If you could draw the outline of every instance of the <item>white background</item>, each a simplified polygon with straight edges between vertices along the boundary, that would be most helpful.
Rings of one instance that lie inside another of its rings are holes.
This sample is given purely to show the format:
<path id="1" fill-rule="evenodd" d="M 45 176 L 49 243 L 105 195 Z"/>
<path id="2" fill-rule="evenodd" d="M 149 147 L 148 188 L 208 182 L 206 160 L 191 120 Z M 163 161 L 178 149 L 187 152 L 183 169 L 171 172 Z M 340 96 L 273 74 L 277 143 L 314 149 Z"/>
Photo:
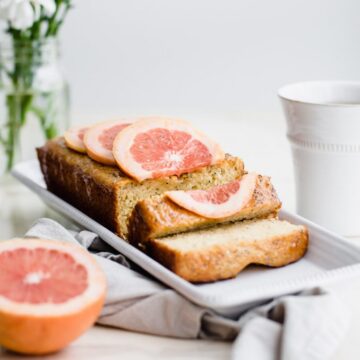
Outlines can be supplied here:
<path id="1" fill-rule="evenodd" d="M 287 83 L 306 80 L 360 80 L 360 0 L 102 0 L 77 0 L 62 30 L 63 68 L 72 90 L 72 121 L 85 123 L 123 115 L 159 114 L 185 117 L 195 122 L 211 136 L 219 141 L 227 151 L 242 157 L 248 169 L 271 175 L 285 206 L 294 210 L 294 186 L 291 156 L 285 135 L 286 131 L 276 89 Z"/>
<path id="2" fill-rule="evenodd" d="M 102 0 L 77 0 L 62 30 L 63 68 L 71 84 L 74 114 L 81 117 L 95 115 L 117 115 L 125 113 L 154 113 L 177 114 L 190 113 L 194 115 L 215 114 L 223 119 L 243 112 L 280 113 L 276 92 L 281 85 L 294 81 L 322 79 L 360 79 L 360 0 Z"/>

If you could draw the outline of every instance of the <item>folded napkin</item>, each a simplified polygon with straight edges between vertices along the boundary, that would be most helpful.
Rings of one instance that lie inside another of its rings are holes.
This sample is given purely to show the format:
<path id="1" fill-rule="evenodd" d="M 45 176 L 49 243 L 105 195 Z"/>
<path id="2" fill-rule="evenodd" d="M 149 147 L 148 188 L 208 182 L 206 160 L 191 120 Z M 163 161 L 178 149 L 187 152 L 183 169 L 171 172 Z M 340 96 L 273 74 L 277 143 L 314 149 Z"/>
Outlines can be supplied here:
<path id="1" fill-rule="evenodd" d="M 289 295 L 277 298 L 263 305 L 251 308 L 232 318 L 222 317 L 210 309 L 203 308 L 191 302 L 173 290 L 166 287 L 147 275 L 140 269 L 104 242 L 94 233 L 85 230 L 78 232 L 70 231 L 51 219 L 44 218 L 37 221 L 26 234 L 27 237 L 37 237 L 63 241 L 82 245 L 92 253 L 106 274 L 108 285 L 108 289 L 104 308 L 98 320 L 99 324 L 140 332 L 165 336 L 225 340 L 233 340 L 232 359 L 241 359 L 274 360 L 280 359 L 293 360 L 303 359 L 312 360 L 329 359 L 346 333 L 349 317 L 345 308 L 334 294 L 319 288 L 304 291 L 295 295 Z"/>

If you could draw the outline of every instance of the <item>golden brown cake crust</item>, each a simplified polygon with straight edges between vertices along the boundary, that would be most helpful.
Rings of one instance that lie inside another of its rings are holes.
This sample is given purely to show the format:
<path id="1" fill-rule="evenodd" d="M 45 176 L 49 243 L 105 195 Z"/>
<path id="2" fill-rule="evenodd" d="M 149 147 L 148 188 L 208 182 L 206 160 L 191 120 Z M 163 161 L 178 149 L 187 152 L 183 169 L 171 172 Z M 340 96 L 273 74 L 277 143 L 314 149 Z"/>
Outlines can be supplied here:
<path id="1" fill-rule="evenodd" d="M 191 282 L 210 282 L 235 277 L 246 267 L 251 264 L 258 264 L 273 267 L 278 267 L 286 265 L 296 261 L 303 257 L 306 252 L 308 245 L 308 230 L 303 226 L 299 226 L 297 230 L 285 236 L 274 236 L 260 242 L 247 240 L 240 243 L 228 243 L 225 245 L 217 245 L 206 248 L 202 248 L 197 251 L 182 251 L 179 249 L 175 249 L 161 239 L 154 239 L 149 241 L 147 245 L 147 249 L 150 256 L 181 277 Z"/>
<path id="2" fill-rule="evenodd" d="M 218 224 L 248 219 L 265 217 L 271 214 L 276 214 L 281 207 L 281 203 L 273 186 L 270 181 L 269 177 L 258 175 L 257 184 L 252 198 L 248 205 L 238 213 L 226 218 L 218 219 L 210 219 L 194 213 L 182 208 L 164 196 L 139 201 L 135 207 L 129 222 L 129 242 L 136 246 L 144 247 L 146 242 L 150 239 L 159 238 L 178 233 L 204 228 Z"/>
<path id="3" fill-rule="evenodd" d="M 59 138 L 48 142 L 42 147 L 37 149 L 37 153 L 41 168 L 48 190 L 54 193 L 64 200 L 73 205 L 111 230 L 116 232 L 116 191 L 118 182 L 127 182 L 125 175 L 118 169 L 114 167 L 105 166 L 94 162 L 85 155 L 80 154 L 67 148 L 63 139 Z"/>
<path id="4" fill-rule="evenodd" d="M 87 155 L 76 152 L 67 147 L 63 138 L 59 138 L 49 141 L 43 146 L 37 149 L 38 156 L 42 172 L 46 183 L 49 190 L 76 207 L 92 218 L 127 240 L 127 220 L 137 201 L 149 197 L 157 195 L 169 190 L 199 188 L 206 188 L 242 177 L 244 169 L 243 162 L 238 158 L 227 155 L 223 161 L 211 166 L 200 169 L 192 173 L 158 179 L 148 179 L 140 183 L 128 177 L 117 167 L 103 165 L 91 159 Z"/>

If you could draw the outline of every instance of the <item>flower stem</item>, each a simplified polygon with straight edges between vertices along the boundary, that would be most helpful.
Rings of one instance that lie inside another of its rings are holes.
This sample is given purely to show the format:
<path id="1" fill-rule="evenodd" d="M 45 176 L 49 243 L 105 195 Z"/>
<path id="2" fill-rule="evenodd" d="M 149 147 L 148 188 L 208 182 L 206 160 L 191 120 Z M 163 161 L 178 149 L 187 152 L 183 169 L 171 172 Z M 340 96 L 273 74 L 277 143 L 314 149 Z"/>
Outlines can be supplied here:
<path id="1" fill-rule="evenodd" d="M 33 96 L 31 95 L 22 95 L 21 98 L 21 107 L 20 105 L 21 117 L 20 115 L 21 123 L 20 121 L 21 126 L 25 125 L 26 121 L 27 114 L 31 106 Z"/>
<path id="2" fill-rule="evenodd" d="M 13 166 L 15 161 L 16 151 L 17 145 L 18 147 L 21 122 L 18 115 L 18 97 L 15 95 L 8 95 L 7 98 L 8 122 L 7 121 L 8 133 L 7 140 L 5 143 L 5 150 L 7 155 L 7 159 L 6 170 L 10 171 Z"/>
<path id="3" fill-rule="evenodd" d="M 49 124 L 46 113 L 39 108 L 33 105 L 30 109 L 32 112 L 38 119 L 40 123 L 41 128 L 46 139 L 51 139 L 57 135 L 57 129 L 55 124 L 52 120 Z"/>

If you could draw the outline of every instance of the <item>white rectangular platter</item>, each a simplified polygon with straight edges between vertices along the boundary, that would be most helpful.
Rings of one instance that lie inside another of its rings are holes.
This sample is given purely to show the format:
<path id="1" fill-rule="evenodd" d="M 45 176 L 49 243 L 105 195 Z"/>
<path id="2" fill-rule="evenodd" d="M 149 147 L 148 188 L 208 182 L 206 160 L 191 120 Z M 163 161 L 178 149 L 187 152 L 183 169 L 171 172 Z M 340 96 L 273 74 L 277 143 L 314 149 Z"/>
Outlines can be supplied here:
<path id="1" fill-rule="evenodd" d="M 318 226 L 299 216 L 282 211 L 280 217 L 297 224 L 303 224 L 308 227 L 310 234 L 310 241 L 309 248 L 304 258 L 293 264 L 280 268 L 275 269 L 255 266 L 251 266 L 243 271 L 234 279 L 205 284 L 192 284 L 179 277 L 137 249 L 130 245 L 115 234 L 57 196 L 47 191 L 37 160 L 33 160 L 17 165 L 13 171 L 14 176 L 39 196 L 49 206 L 85 228 L 98 234 L 103 240 L 156 278 L 195 303 L 212 309 L 220 313 L 231 314 L 257 303 L 262 302 L 277 296 L 297 292 L 306 288 L 333 283 L 344 279 L 360 276 L 360 247 L 351 244 L 345 239 Z"/>

